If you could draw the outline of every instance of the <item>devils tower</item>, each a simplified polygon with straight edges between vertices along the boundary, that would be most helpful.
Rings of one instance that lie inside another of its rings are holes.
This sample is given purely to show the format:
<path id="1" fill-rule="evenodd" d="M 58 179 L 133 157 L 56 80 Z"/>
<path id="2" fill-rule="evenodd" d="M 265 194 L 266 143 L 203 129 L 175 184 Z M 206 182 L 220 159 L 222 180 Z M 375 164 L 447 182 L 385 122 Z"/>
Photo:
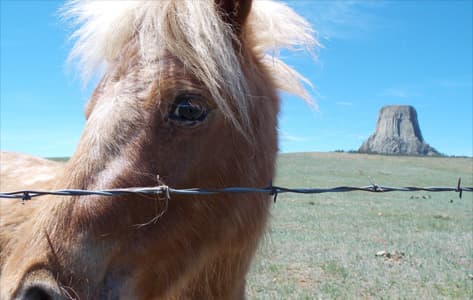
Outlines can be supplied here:
<path id="1" fill-rule="evenodd" d="M 412 106 L 402 105 L 383 106 L 380 111 L 376 127 L 375 133 L 366 140 L 359 149 L 359 152 L 364 153 L 391 154 L 398 155 L 433 156 L 438 156 L 440 153 L 424 141 L 421 132 L 418 122 L 416 110 Z"/>

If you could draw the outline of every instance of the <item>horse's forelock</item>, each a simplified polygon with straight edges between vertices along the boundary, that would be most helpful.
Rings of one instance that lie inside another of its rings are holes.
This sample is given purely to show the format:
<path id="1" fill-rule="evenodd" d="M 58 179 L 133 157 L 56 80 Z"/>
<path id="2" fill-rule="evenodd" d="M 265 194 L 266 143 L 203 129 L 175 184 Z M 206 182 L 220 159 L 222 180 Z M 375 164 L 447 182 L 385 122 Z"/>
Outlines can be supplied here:
<path id="1" fill-rule="evenodd" d="M 64 7 L 63 15 L 72 20 L 77 28 L 71 37 L 76 41 L 69 58 L 77 62 L 84 79 L 90 78 L 94 73 L 99 72 L 119 59 L 122 49 L 134 38 L 138 38 L 142 60 L 156 60 L 164 50 L 176 56 L 197 79 L 206 85 L 212 97 L 225 115 L 240 129 L 247 129 L 249 122 L 248 112 L 252 102 L 243 68 L 252 68 L 241 64 L 241 56 L 244 50 L 238 47 L 250 47 L 253 52 L 270 71 L 274 82 L 278 88 L 301 97 L 310 102 L 310 97 L 304 88 L 305 79 L 294 70 L 275 57 L 281 47 L 291 49 L 303 47 L 310 49 L 318 44 L 308 23 L 284 4 L 270 1 L 254 1 L 248 20 L 242 29 L 243 34 L 237 36 L 231 26 L 224 22 L 213 1 L 88 1 L 72 0 Z M 240 37 L 248 38 L 248 41 L 239 41 Z"/>

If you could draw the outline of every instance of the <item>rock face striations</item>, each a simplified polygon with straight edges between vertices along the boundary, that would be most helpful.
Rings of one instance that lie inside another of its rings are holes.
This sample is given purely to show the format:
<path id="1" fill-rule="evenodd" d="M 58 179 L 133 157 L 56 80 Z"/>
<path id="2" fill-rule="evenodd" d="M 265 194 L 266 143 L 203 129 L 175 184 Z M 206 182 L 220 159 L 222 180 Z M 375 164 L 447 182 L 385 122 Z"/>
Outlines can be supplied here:
<path id="1" fill-rule="evenodd" d="M 394 105 L 381 108 L 378 119 L 375 133 L 366 140 L 359 149 L 359 152 L 364 153 L 390 154 L 397 155 L 435 156 L 441 155 L 438 151 L 424 142 L 418 122 L 416 110 L 412 106 L 402 105 Z"/>

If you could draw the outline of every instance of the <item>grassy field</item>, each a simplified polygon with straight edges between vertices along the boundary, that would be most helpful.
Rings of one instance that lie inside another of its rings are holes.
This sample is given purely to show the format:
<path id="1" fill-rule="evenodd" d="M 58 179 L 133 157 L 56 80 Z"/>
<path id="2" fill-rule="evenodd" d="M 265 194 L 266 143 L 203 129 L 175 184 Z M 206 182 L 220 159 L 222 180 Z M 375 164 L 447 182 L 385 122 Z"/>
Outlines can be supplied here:
<path id="1" fill-rule="evenodd" d="M 69 157 L 48 157 L 47 159 L 60 162 L 67 162 L 69 159 Z"/>
<path id="2" fill-rule="evenodd" d="M 401 192 L 380 194 L 353 192 L 349 193 L 310 195 L 281 194 L 272 209 L 272 219 L 266 238 L 257 254 L 247 281 L 249 299 L 466 299 L 473 299 L 473 203 L 473 193 L 464 193 L 462 200 L 456 193 Z M 329 187 L 343 185 L 361 186 L 370 184 L 370 178 L 379 185 L 398 186 L 455 186 L 457 178 L 461 176 L 465 186 L 473 186 L 473 160 L 469 158 L 430 158 L 382 156 L 338 153 L 281 154 L 278 163 L 278 174 L 275 184 L 290 187 Z M 386 251 L 384 255 L 376 256 L 379 251 Z"/>

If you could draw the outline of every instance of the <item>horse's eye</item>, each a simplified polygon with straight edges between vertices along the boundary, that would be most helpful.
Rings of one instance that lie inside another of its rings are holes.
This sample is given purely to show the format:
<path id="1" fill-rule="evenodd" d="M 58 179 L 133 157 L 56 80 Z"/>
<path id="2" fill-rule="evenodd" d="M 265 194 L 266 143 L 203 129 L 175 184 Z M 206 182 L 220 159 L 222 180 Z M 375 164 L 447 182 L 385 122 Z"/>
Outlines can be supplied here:
<path id="1" fill-rule="evenodd" d="M 178 97 L 177 101 L 173 106 L 171 111 L 169 117 L 172 120 L 178 121 L 187 125 L 194 125 L 198 122 L 203 121 L 206 117 L 208 113 L 206 107 L 201 104 L 198 98 L 195 97 L 195 96 L 189 95 Z"/>

